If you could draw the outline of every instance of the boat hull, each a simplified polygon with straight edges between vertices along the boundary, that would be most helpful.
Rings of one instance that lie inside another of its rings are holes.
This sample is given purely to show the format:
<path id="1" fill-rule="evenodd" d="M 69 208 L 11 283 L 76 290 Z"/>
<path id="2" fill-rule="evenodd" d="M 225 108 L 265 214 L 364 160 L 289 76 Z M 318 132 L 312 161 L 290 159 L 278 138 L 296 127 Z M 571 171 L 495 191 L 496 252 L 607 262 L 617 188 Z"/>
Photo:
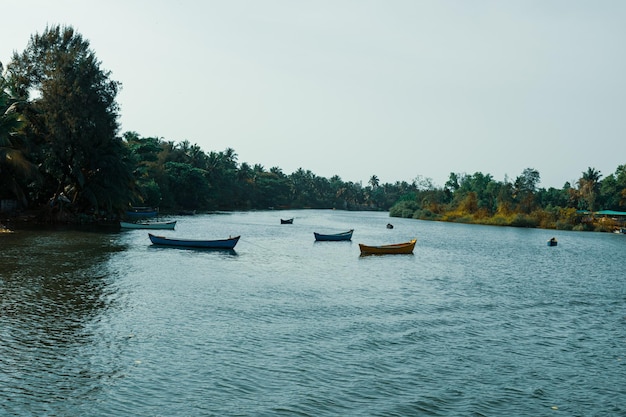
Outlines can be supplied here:
<path id="1" fill-rule="evenodd" d="M 154 235 L 149 233 L 149 238 L 153 245 L 164 246 L 207 249 L 220 249 L 233 250 L 240 238 L 240 235 L 232 238 L 217 240 L 201 240 L 179 239 L 173 239 Z"/>
<path id="2" fill-rule="evenodd" d="M 341 233 L 333 234 L 322 234 L 315 232 L 314 231 L 314 236 L 316 241 L 350 241 L 352 237 L 353 231 L 354 230 L 349 230 L 351 231 Z"/>
<path id="3" fill-rule="evenodd" d="M 150 218 L 158 216 L 158 208 L 156 209 L 145 207 L 135 207 L 131 210 L 129 210 L 125 213 L 128 218 L 138 219 L 141 218 Z"/>
<path id="4" fill-rule="evenodd" d="M 280 220 L 281 224 L 293 224 L 293 218 L 289 219 L 282 219 Z"/>
<path id="5" fill-rule="evenodd" d="M 412 254 L 416 243 L 415 239 L 408 242 L 396 244 L 376 246 L 371 246 L 362 244 L 358 244 L 362 255 L 387 254 Z"/>
<path id="6" fill-rule="evenodd" d="M 150 229 L 154 230 L 158 229 L 165 230 L 173 230 L 176 225 L 176 221 L 169 222 L 151 223 L 140 223 L 124 222 L 120 222 L 120 227 L 124 229 Z"/>

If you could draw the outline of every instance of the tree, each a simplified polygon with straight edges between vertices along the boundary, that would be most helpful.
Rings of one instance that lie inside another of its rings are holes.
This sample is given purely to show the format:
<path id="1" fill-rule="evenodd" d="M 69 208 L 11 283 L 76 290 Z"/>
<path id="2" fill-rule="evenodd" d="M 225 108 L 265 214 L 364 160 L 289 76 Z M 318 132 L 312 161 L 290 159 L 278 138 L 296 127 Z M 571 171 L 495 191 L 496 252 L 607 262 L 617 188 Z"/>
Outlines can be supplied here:
<path id="1" fill-rule="evenodd" d="M 134 196 L 133 164 L 127 148 L 118 136 L 118 105 L 115 100 L 121 83 L 110 80 L 110 72 L 104 71 L 87 41 L 71 27 L 54 26 L 46 28 L 43 34 L 32 35 L 26 49 L 22 54 L 14 53 L 8 71 L 10 81 L 22 95 L 36 97 L 28 103 L 26 117 L 31 126 L 29 133 L 38 146 L 37 163 L 41 164 L 49 188 L 41 190 L 53 203 L 63 192 L 79 211 L 106 209 L 121 210 Z"/>
<path id="2" fill-rule="evenodd" d="M 445 188 L 450 191 L 453 192 L 459 189 L 460 185 L 459 184 L 459 174 L 452 172 L 449 174 L 449 178 L 448 180 L 445 184 Z"/>
<path id="3" fill-rule="evenodd" d="M 303 168 L 299 168 L 289 176 L 291 183 L 291 199 L 293 203 L 299 206 L 303 206 L 314 207 L 315 196 L 314 175 L 310 170 L 304 170 Z"/>
<path id="4" fill-rule="evenodd" d="M 616 180 L 616 190 L 619 194 L 619 201 L 618 205 L 620 208 L 626 208 L 626 165 L 620 165 L 616 170 L 615 174 Z"/>
<path id="5" fill-rule="evenodd" d="M 600 191 L 600 179 L 602 176 L 600 172 L 594 168 L 589 167 L 586 172 L 583 172 L 582 176 L 578 181 L 578 191 L 582 200 L 581 202 L 587 206 L 580 208 L 585 208 L 590 211 L 596 211 L 596 199 Z"/>
<path id="6" fill-rule="evenodd" d="M 376 175 L 372 175 L 370 179 L 369 178 L 369 183 L 372 188 L 372 189 L 376 189 L 379 185 L 380 182 L 379 179 Z"/>
<path id="7" fill-rule="evenodd" d="M 209 197 L 209 186 L 206 180 L 205 171 L 194 167 L 187 163 L 175 162 L 166 162 L 165 169 L 169 186 L 169 190 L 172 195 L 174 202 L 184 208 L 190 208 L 203 207 L 206 203 L 205 199 Z"/>
<path id="8" fill-rule="evenodd" d="M 133 173 L 138 190 L 138 194 L 136 199 L 132 201 L 132 205 L 160 206 L 163 202 L 162 186 L 168 186 L 167 176 L 165 169 L 164 162 L 158 160 L 164 148 L 170 149 L 166 145 L 157 138 L 153 137 L 143 138 L 137 133 L 133 131 L 124 133 L 123 138 L 127 147 L 130 151 L 134 167 Z M 164 197 L 171 198 L 171 193 L 167 192 Z M 174 205 L 172 201 L 166 199 L 165 203 Z"/>
<path id="9" fill-rule="evenodd" d="M 15 198 L 23 205 L 27 205 L 24 180 L 36 177 L 36 166 L 27 158 L 28 146 L 23 130 L 25 123 L 23 118 L 18 111 L 19 100 L 10 94 L 7 83 L 3 75 L 4 71 L 0 63 L 0 189 L 5 191 L 0 193 L 0 198 L 5 197 Z"/>
<path id="10" fill-rule="evenodd" d="M 207 178 L 212 191 L 209 201 L 210 208 L 227 209 L 234 208 L 237 197 L 237 180 L 238 170 L 237 155 L 233 148 L 228 148 L 220 153 L 212 152 L 208 155 L 207 162 Z"/>
<path id="11" fill-rule="evenodd" d="M 415 179 L 413 180 L 413 184 L 417 189 L 422 190 L 431 190 L 435 189 L 435 187 L 432 179 L 428 177 L 425 177 L 421 175 L 417 175 Z"/>
<path id="12" fill-rule="evenodd" d="M 521 175 L 517 177 L 515 181 L 516 187 L 519 191 L 530 193 L 535 193 L 535 192 L 540 181 L 540 175 L 538 171 L 532 168 L 527 168 L 523 170 Z"/>
<path id="13" fill-rule="evenodd" d="M 517 177 L 513 184 L 513 197 L 518 202 L 521 212 L 525 213 L 529 213 L 533 210 L 535 193 L 537 189 L 537 186 L 540 181 L 540 175 L 538 171 L 532 168 L 525 168 L 521 175 Z"/>
<path id="14" fill-rule="evenodd" d="M 269 207 L 283 207 L 289 205 L 290 186 L 288 179 L 278 167 L 272 167 L 268 173 L 259 166 L 255 165 L 254 169 L 255 173 L 255 185 L 256 189 L 255 196 L 254 207 L 260 209 L 266 209 Z"/>

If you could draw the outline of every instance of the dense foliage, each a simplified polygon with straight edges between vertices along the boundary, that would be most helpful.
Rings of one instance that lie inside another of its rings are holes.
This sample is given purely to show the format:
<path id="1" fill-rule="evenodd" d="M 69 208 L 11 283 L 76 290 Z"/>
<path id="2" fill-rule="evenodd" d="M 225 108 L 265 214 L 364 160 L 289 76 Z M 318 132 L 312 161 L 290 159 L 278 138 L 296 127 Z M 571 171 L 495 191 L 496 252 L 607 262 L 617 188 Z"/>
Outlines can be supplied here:
<path id="1" fill-rule="evenodd" d="M 30 163 L 38 167 L 37 176 L 28 178 L 19 172 L 13 172 L 12 180 L 20 190 L 27 190 L 28 205 L 47 208 L 43 215 L 54 219 L 62 219 L 71 214 L 114 210 L 134 197 L 133 167 L 127 147 L 117 135 L 119 130 L 116 97 L 120 84 L 110 80 L 108 72 L 103 71 L 86 41 L 72 29 L 57 27 L 46 29 L 43 34 L 32 36 L 23 54 L 14 53 L 2 82 L 10 93 L 4 92 L 23 122 L 23 127 L 14 129 L 8 133 L 12 146 L 19 142 L 22 155 L 27 155 Z M 69 205 L 73 208 L 70 213 L 62 208 Z"/>
<path id="2" fill-rule="evenodd" d="M 599 171 L 589 168 L 575 185 L 567 184 L 561 189 L 537 189 L 540 179 L 539 171 L 529 168 L 513 181 L 495 181 L 490 174 L 476 173 L 472 175 L 452 173 L 443 188 L 434 187 L 430 179 L 419 176 L 410 183 L 401 182 L 381 184 L 377 176 L 373 174 L 367 185 L 342 180 L 338 175 L 327 179 L 301 168 L 287 175 L 277 166 L 268 170 L 259 164 L 240 163 L 234 150 L 204 152 L 200 147 L 185 140 L 178 143 L 155 137 L 143 137 L 137 132 L 119 133 L 117 95 L 122 84 L 110 79 L 110 73 L 102 69 L 87 41 L 70 27 L 54 26 L 31 38 L 24 52 L 14 54 L 5 71 L 0 64 L 0 200 L 15 202 L 14 212 L 35 210 L 43 221 L 81 221 L 116 218 L 131 206 L 158 206 L 162 211 L 291 208 L 319 208 L 389 210 L 392 216 L 521 226 L 562 228 L 587 227 L 581 210 L 594 211 L 598 209 L 626 210 L 626 166 L 619 166 L 616 172 L 603 179 Z"/>
<path id="3" fill-rule="evenodd" d="M 617 211 L 626 211 L 626 165 L 620 165 L 615 172 L 602 180 L 600 171 L 588 167 L 574 186 L 567 182 L 562 189 L 548 188 L 537 188 L 540 178 L 539 172 L 530 168 L 525 169 L 514 181 L 495 181 L 491 175 L 478 172 L 471 175 L 451 173 L 448 180 L 443 188 L 430 187 L 421 189 L 410 198 L 403 199 L 395 204 L 390 210 L 390 215 L 397 217 L 527 227 L 586 230 L 611 231 L 621 224 L 622 220 L 610 216 L 594 215 L 599 209 Z"/>
<path id="4" fill-rule="evenodd" d="M 160 207 L 167 210 L 214 210 L 288 208 L 305 208 L 374 209 L 387 210 L 399 196 L 412 188 L 409 184 L 385 185 L 389 192 L 377 192 L 382 189 L 373 176 L 372 184 L 364 187 L 360 183 L 344 182 L 337 175 L 329 179 L 317 176 L 310 171 L 301 168 L 288 175 L 276 166 L 268 170 L 259 164 L 238 163 L 236 152 L 230 148 L 223 151 L 205 153 L 196 145 L 192 145 L 187 141 L 176 143 L 153 137 L 141 137 L 137 132 L 126 132 L 123 136 L 136 167 L 134 173 L 140 197 L 131 203 Z"/>

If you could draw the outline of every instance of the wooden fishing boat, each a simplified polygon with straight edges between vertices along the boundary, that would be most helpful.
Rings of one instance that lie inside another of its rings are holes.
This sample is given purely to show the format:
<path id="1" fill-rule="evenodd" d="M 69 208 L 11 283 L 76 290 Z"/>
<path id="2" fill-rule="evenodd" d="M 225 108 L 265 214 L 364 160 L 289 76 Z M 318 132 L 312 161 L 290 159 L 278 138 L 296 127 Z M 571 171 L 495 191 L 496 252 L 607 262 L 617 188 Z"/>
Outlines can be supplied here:
<path id="1" fill-rule="evenodd" d="M 295 219 L 292 218 L 290 219 L 282 219 L 280 220 L 281 224 L 293 224 L 293 220 Z"/>
<path id="2" fill-rule="evenodd" d="M 233 250 L 241 236 L 231 237 L 227 239 L 213 240 L 203 240 L 181 239 L 173 239 L 154 235 L 149 233 L 149 237 L 153 245 L 179 247 L 209 249 L 224 249 Z"/>
<path id="3" fill-rule="evenodd" d="M 412 254 L 414 247 L 416 243 L 416 239 L 411 240 L 411 241 L 404 243 L 393 244 L 376 246 L 370 246 L 362 244 L 359 244 L 360 250 L 362 255 L 379 254 Z"/>
<path id="4" fill-rule="evenodd" d="M 176 221 L 164 222 L 136 222 L 138 223 L 120 221 L 120 227 L 124 229 L 156 229 L 173 230 L 177 222 Z"/>
<path id="5" fill-rule="evenodd" d="M 553 237 L 547 241 L 547 246 L 557 246 L 557 239 L 554 237 Z"/>
<path id="6" fill-rule="evenodd" d="M 350 231 L 334 234 L 321 234 L 314 231 L 314 236 L 316 241 L 350 241 L 353 233 L 353 229 L 349 230 Z"/>

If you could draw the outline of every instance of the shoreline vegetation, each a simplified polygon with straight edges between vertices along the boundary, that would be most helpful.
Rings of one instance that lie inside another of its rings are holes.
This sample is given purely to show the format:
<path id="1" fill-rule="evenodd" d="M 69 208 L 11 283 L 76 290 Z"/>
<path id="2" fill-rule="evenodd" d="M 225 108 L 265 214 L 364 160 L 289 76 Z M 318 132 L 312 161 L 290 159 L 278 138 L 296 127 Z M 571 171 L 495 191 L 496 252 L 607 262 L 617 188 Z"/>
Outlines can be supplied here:
<path id="1" fill-rule="evenodd" d="M 539 171 L 527 167 L 514 181 L 496 181 L 488 174 L 476 173 L 472 175 L 462 175 L 451 173 L 445 187 L 420 190 L 414 195 L 396 203 L 390 210 L 390 216 L 397 217 L 439 221 L 488 225 L 583 231 L 613 232 L 624 228 L 626 217 L 626 165 L 620 165 L 615 173 L 608 176 L 602 181 L 600 172 L 593 168 L 588 168 L 573 187 L 569 182 L 561 189 L 545 189 L 536 187 L 540 179 Z"/>
<path id="2" fill-rule="evenodd" d="M 71 27 L 53 26 L 32 37 L 23 53 L 14 52 L 6 68 L 0 62 L 0 232 L 13 224 L 113 224 L 124 218 L 124 213 L 134 206 L 158 207 L 163 213 L 315 208 L 323 209 L 388 211 L 391 217 L 549 229 L 612 231 L 623 226 L 624 215 L 617 213 L 626 211 L 626 164 L 618 166 L 615 172 L 603 178 L 599 170 L 589 167 L 575 184 L 565 183 L 562 189 L 540 188 L 540 173 L 529 167 L 513 180 L 497 181 L 489 173 L 452 173 L 443 188 L 435 186 L 429 178 L 419 175 L 413 180 L 382 184 L 374 174 L 366 184 L 344 180 L 337 175 L 326 179 L 302 168 L 288 175 L 280 168 L 239 162 L 234 148 L 207 152 L 186 140 L 177 142 L 157 137 L 143 137 L 133 130 L 120 134 L 119 109 L 116 98 L 122 84 L 110 79 L 110 72 L 102 68 L 88 42 Z M 600 215 L 598 210 L 612 210 L 614 215 Z"/>
<path id="3" fill-rule="evenodd" d="M 406 218 L 427 221 L 434 221 L 481 225 L 579 231 L 608 232 L 622 232 L 626 226 L 625 217 L 577 210 L 570 208 L 553 211 L 539 210 L 529 214 L 511 213 L 507 215 L 499 214 L 488 216 L 483 213 L 476 213 L 472 214 L 456 211 L 440 214 L 433 213 L 428 210 L 415 210 L 407 209 L 407 204 L 399 204 L 389 209 L 389 217 Z M 69 226 L 91 226 L 96 225 L 117 227 L 124 217 L 113 216 L 108 218 L 102 218 L 91 215 L 81 214 L 64 216 L 62 220 L 51 221 L 42 221 L 42 215 L 34 211 L 9 216 L 3 216 L 0 221 L 0 234 L 13 233 L 16 229 L 64 225 Z M 175 216 L 179 212 L 163 212 L 160 217 Z M 211 211 L 201 212 L 197 214 L 205 214 L 216 213 Z M 358 210 L 363 211 L 373 210 L 371 208 Z M 296 210 L 307 208 L 292 208 Z"/>
<path id="4" fill-rule="evenodd" d="M 579 231 L 614 232 L 621 230 L 625 225 L 626 212 L 622 215 L 606 215 L 601 212 L 595 213 L 568 208 L 558 208 L 551 210 L 537 210 L 529 214 L 515 213 L 504 214 L 500 213 L 490 216 L 480 212 L 472 214 L 456 211 L 440 214 L 433 213 L 428 210 L 407 210 L 401 206 L 391 209 L 390 217 L 400 217 L 431 221 L 436 221 L 497 226 Z"/>

